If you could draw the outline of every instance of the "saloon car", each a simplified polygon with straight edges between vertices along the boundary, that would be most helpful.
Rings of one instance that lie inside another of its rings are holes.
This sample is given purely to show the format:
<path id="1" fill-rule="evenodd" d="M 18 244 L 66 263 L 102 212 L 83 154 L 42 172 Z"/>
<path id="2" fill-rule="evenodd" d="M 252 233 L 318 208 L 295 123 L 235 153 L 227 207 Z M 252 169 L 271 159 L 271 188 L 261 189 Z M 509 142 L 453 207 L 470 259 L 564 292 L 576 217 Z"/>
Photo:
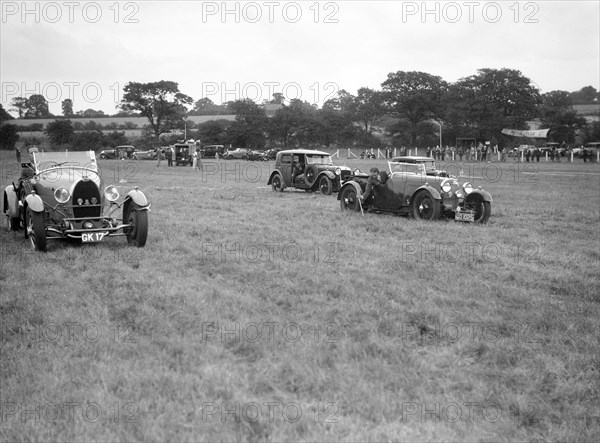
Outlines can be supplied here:
<path id="1" fill-rule="evenodd" d="M 224 158 L 229 160 L 230 159 L 242 159 L 247 160 L 249 156 L 249 150 L 242 148 L 237 148 L 233 150 L 227 150 L 224 154 Z"/>
<path id="2" fill-rule="evenodd" d="M 145 150 L 135 151 L 132 158 L 138 160 L 156 160 L 157 158 L 157 153 L 155 149 L 148 149 L 150 150 Z"/>
<path id="3" fill-rule="evenodd" d="M 351 169 L 344 166 L 337 166 L 333 164 L 330 154 L 325 152 L 302 149 L 286 150 L 277 153 L 275 167 L 270 176 L 267 184 L 272 186 L 272 190 L 281 192 L 287 187 L 314 191 L 318 190 L 326 196 L 338 191 L 343 183 L 351 174 Z"/>
<path id="4" fill-rule="evenodd" d="M 106 149 L 101 151 L 99 155 L 101 159 L 113 159 L 132 158 L 135 152 L 135 147 L 130 145 L 123 145 L 110 149 Z"/>
<path id="5" fill-rule="evenodd" d="M 29 152 L 29 160 L 21 164 L 22 172 L 18 180 L 5 188 L 3 196 L 3 208 L 9 230 L 16 231 L 23 229 L 25 238 L 29 239 L 33 248 L 39 251 L 46 251 L 47 240 L 71 238 L 78 239 L 84 243 L 95 243 L 112 236 L 125 236 L 129 244 L 144 247 L 147 238 L 149 201 L 137 187 L 130 189 L 122 199 L 121 192 L 113 185 L 105 186 L 99 173 L 94 151 L 78 151 L 41 153 L 34 149 Z"/>
<path id="6" fill-rule="evenodd" d="M 434 220 L 444 217 L 466 222 L 487 223 L 491 214 L 492 196 L 480 187 L 474 188 L 472 184 L 461 177 L 457 178 L 436 168 L 434 159 L 426 157 L 397 157 L 388 162 L 388 171 L 381 171 L 379 183 L 373 186 L 373 195 L 363 203 L 362 199 L 370 176 L 356 169 L 337 194 L 342 211 L 364 211 L 363 206 L 367 206 L 372 212 L 391 213 L 411 216 L 417 219 Z"/>

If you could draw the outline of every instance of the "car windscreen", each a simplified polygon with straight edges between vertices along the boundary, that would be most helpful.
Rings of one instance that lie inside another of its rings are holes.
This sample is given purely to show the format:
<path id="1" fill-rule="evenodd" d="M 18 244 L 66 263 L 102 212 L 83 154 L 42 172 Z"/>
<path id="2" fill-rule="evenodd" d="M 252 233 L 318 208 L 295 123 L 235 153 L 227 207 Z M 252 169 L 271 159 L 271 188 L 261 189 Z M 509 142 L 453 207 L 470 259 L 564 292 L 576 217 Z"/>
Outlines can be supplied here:
<path id="1" fill-rule="evenodd" d="M 330 156 L 307 155 L 306 158 L 306 162 L 309 164 L 318 164 L 329 165 L 333 164 L 333 163 Z"/>
<path id="2" fill-rule="evenodd" d="M 33 154 L 36 168 L 39 171 L 61 166 L 76 167 L 80 167 L 97 171 L 97 165 L 95 155 L 93 151 L 65 151 L 61 152 L 37 152 Z"/>

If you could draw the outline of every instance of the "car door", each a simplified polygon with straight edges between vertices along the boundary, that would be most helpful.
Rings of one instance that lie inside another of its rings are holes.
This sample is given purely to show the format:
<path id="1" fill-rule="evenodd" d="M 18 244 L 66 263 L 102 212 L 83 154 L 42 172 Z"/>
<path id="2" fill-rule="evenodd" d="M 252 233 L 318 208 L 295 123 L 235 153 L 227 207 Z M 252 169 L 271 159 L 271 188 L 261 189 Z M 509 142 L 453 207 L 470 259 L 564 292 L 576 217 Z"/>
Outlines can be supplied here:
<path id="1" fill-rule="evenodd" d="M 280 171 L 282 175 L 283 183 L 287 186 L 289 186 L 291 182 L 292 164 L 292 154 L 283 154 L 281 157 Z"/>

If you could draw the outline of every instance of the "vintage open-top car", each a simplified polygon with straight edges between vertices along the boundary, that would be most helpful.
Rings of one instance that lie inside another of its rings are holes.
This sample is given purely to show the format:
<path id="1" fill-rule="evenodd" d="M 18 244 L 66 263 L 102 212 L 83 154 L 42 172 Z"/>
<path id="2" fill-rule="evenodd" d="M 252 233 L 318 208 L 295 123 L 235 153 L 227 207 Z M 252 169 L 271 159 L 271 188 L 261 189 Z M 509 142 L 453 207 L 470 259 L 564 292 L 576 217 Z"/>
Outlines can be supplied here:
<path id="1" fill-rule="evenodd" d="M 373 212 L 387 212 L 412 216 L 417 219 L 434 220 L 443 217 L 450 217 L 458 221 L 486 223 L 491 215 L 492 196 L 480 187 L 474 189 L 471 183 L 450 175 L 446 172 L 436 169 L 434 160 L 427 157 L 397 157 L 388 162 L 388 171 L 381 171 L 379 183 L 374 184 L 372 197 L 363 203 Z M 356 169 L 352 176 L 343 186 L 338 194 L 342 211 L 363 211 L 362 198 L 370 176 Z"/>
<path id="2" fill-rule="evenodd" d="M 126 236 L 128 242 L 142 248 L 147 240 L 149 202 L 144 194 L 136 187 L 121 198 L 117 187 L 111 185 L 104 187 L 93 151 L 54 152 L 42 153 L 33 148 L 29 153 L 29 161 L 22 163 L 22 174 L 17 183 L 13 183 L 5 188 L 3 198 L 3 208 L 7 221 L 8 229 L 16 231 L 23 228 L 25 237 L 29 238 L 34 250 L 46 251 L 47 239 L 66 238 L 80 239 L 84 243 L 100 242 L 107 236 Z"/>
<path id="3" fill-rule="evenodd" d="M 344 166 L 337 166 L 333 164 L 330 154 L 325 152 L 302 149 L 279 151 L 276 156 L 275 169 L 271 174 L 267 184 L 272 186 L 274 191 L 282 191 L 287 187 L 302 189 L 309 191 L 319 190 L 323 195 L 328 195 L 339 190 L 342 184 L 351 174 L 351 169 Z"/>

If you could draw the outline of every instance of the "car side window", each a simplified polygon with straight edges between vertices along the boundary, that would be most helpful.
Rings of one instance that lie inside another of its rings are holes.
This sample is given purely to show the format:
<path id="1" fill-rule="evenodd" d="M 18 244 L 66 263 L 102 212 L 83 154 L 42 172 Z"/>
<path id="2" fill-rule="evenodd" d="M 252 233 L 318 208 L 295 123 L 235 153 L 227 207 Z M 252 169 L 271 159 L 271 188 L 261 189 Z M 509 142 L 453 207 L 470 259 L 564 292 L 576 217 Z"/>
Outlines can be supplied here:
<path id="1" fill-rule="evenodd" d="M 284 165 L 291 165 L 292 161 L 292 159 L 291 155 L 287 154 L 283 155 L 282 155 L 281 159 L 281 163 Z"/>

